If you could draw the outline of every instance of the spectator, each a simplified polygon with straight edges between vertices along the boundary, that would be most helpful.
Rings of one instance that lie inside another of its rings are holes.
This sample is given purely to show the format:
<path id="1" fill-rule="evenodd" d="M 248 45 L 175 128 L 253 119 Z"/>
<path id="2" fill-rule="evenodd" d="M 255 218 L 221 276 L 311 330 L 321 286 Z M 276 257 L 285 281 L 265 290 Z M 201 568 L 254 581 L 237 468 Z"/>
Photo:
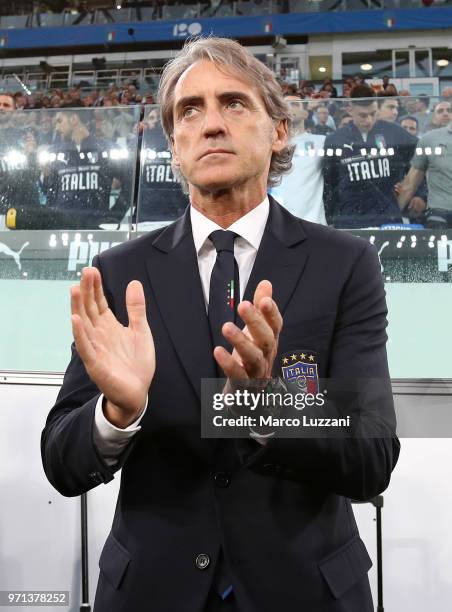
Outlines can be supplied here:
<path id="1" fill-rule="evenodd" d="M 179 183 L 172 170 L 172 156 L 159 119 L 159 109 L 155 107 L 150 109 L 141 124 L 142 132 L 142 145 L 140 181 L 137 210 L 137 222 L 172 221 L 182 215 L 188 203 L 187 197 L 182 191 Z"/>
<path id="2" fill-rule="evenodd" d="M 411 161 L 411 167 L 399 189 L 399 204 L 403 209 L 409 202 L 426 175 L 428 189 L 428 209 L 426 213 L 425 222 L 428 227 L 440 226 L 445 227 L 452 227 L 452 122 L 448 126 L 439 128 L 426 133 L 419 141 L 416 154 Z M 422 214 L 425 210 L 425 206 L 415 210 L 416 214 Z"/>
<path id="3" fill-rule="evenodd" d="M 416 98 L 411 97 L 409 90 L 403 89 L 399 93 L 399 121 L 405 116 L 409 115 L 412 116 L 417 110 Z"/>
<path id="4" fill-rule="evenodd" d="M 433 112 L 431 116 L 431 121 L 427 128 L 427 130 L 435 129 L 447 126 L 452 118 L 451 111 L 451 103 L 447 101 L 441 101 L 436 104 L 434 108 Z"/>
<path id="5" fill-rule="evenodd" d="M 318 151 L 323 150 L 325 136 L 310 133 L 305 130 L 305 122 L 309 116 L 299 96 L 286 96 L 286 100 L 291 106 L 291 144 L 296 146 L 292 162 L 292 170 L 283 177 L 280 185 L 272 189 L 272 195 L 293 214 L 309 221 L 326 224 L 325 214 L 323 202 L 323 182 L 321 158 Z"/>
<path id="6" fill-rule="evenodd" d="M 343 85 L 343 97 L 346 98 L 350 97 L 350 93 L 352 88 L 352 86 L 350 83 L 346 82 Z"/>
<path id="7" fill-rule="evenodd" d="M 403 221 L 394 191 L 394 187 L 402 178 L 416 146 L 417 140 L 396 124 L 377 119 L 378 107 L 374 90 L 366 84 L 352 88 L 351 96 L 350 113 L 352 120 L 348 125 L 327 137 L 324 146 L 326 154 L 323 159 L 324 179 L 324 202 L 328 220 L 333 222 L 335 226 L 343 228 L 378 226 L 387 223 L 397 223 Z"/>
<path id="8" fill-rule="evenodd" d="M 321 105 L 316 108 L 314 115 L 314 121 L 315 125 L 314 134 L 326 136 L 331 133 L 335 131 L 335 126 L 334 121 L 330 115 L 328 107 L 324 105 Z M 330 126 L 334 124 L 334 128 Z"/>
<path id="9" fill-rule="evenodd" d="M 61 219 L 61 227 L 66 227 L 69 220 L 72 227 L 95 229 L 102 223 L 114 222 L 118 223 L 124 215 L 131 202 L 131 174 L 128 167 L 121 158 L 117 159 L 111 155 L 113 143 L 90 134 L 90 111 L 78 110 L 68 106 L 57 113 L 55 123 L 60 143 L 54 145 L 55 161 L 49 162 L 44 183 L 48 206 L 56 209 L 61 215 L 55 214 L 56 219 Z M 112 188 L 115 181 L 120 187 L 121 191 L 111 211 L 110 200 Z M 58 227 L 58 220 L 52 227 Z"/>
<path id="10" fill-rule="evenodd" d="M 330 79 L 325 79 L 320 91 L 326 91 L 330 93 L 330 97 L 334 98 L 338 98 L 337 90 L 334 86 L 332 80 Z"/>
<path id="11" fill-rule="evenodd" d="M 321 115 L 322 119 L 326 119 L 326 125 L 334 131 L 336 127 L 333 117 L 330 114 L 329 109 L 324 103 L 319 100 L 311 99 L 307 105 L 307 109 L 309 113 L 309 117 L 314 123 L 314 125 L 318 125 L 320 121 L 317 115 L 317 108 L 326 108 L 326 112 L 321 110 Z"/>
<path id="12" fill-rule="evenodd" d="M 428 125 L 430 122 L 430 108 L 429 110 L 430 102 L 430 97 L 422 95 L 416 98 L 416 111 L 414 115 L 418 121 L 418 128 L 419 134 L 423 134 L 426 130 Z"/>
<path id="13" fill-rule="evenodd" d="M 39 177 L 39 171 L 36 158 L 37 143 L 33 130 L 26 126 L 18 127 L 16 119 L 15 98 L 11 93 L 0 93 L 0 215 L 4 215 L 11 208 L 17 208 L 23 206 L 39 206 L 40 202 L 37 184 Z"/>
<path id="14" fill-rule="evenodd" d="M 449 88 L 444 89 L 441 95 L 442 95 L 443 98 L 451 98 L 452 96 L 452 87 L 447 87 Z"/>
<path id="15" fill-rule="evenodd" d="M 304 81 L 301 87 L 301 91 L 302 97 L 307 98 L 311 98 L 312 94 L 316 93 L 315 92 L 315 89 L 313 84 L 312 83 L 308 81 Z"/>
<path id="16" fill-rule="evenodd" d="M 378 112 L 377 119 L 387 121 L 392 123 L 396 121 L 398 116 L 399 110 L 399 101 L 391 95 L 382 95 L 377 99 L 378 107 Z"/>
<path id="17" fill-rule="evenodd" d="M 382 87 L 384 91 L 386 90 L 389 84 L 389 81 L 390 77 L 386 75 L 382 77 Z"/>
<path id="18" fill-rule="evenodd" d="M 413 116 L 409 116 L 409 115 L 405 117 L 400 121 L 400 126 L 413 136 L 417 137 L 418 135 L 418 120 Z"/>
<path id="19" fill-rule="evenodd" d="M 28 100 L 26 96 L 21 92 L 14 93 L 15 107 L 17 110 L 22 109 L 24 109 L 28 107 Z"/>
<path id="20" fill-rule="evenodd" d="M 352 120 L 353 122 L 353 118 L 348 112 L 344 112 L 341 116 L 340 118 L 339 125 L 339 129 L 344 127 L 350 123 Z"/>
<path id="21" fill-rule="evenodd" d="M 37 132 L 37 140 L 38 148 L 43 146 L 47 147 L 52 144 L 54 136 L 54 132 L 53 117 L 51 113 L 44 110 L 39 112 L 39 129 Z"/>
<path id="22" fill-rule="evenodd" d="M 385 91 L 388 95 L 397 96 L 399 95 L 396 87 L 393 83 L 389 83 L 386 88 Z"/>

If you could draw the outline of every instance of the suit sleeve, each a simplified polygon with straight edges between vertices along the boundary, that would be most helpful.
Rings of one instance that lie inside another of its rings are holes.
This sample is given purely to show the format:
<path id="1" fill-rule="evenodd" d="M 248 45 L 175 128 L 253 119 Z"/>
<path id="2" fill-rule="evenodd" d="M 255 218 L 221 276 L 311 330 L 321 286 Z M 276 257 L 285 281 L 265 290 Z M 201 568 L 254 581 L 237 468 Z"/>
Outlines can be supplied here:
<path id="1" fill-rule="evenodd" d="M 398 459 L 400 445 L 395 433 L 396 423 L 386 356 L 386 302 L 379 261 L 374 247 L 367 244 L 356 261 L 342 292 L 329 356 L 328 375 L 330 382 L 344 381 L 348 391 L 359 384 L 359 392 L 347 392 L 345 410 L 351 414 L 352 430 L 347 432 L 347 437 L 341 434 L 334 437 L 327 432 L 324 437 L 307 437 L 296 439 L 273 438 L 265 446 L 257 450 L 251 441 L 239 441 L 239 451 L 242 461 L 247 468 L 268 474 L 269 468 L 283 477 L 300 480 L 317 488 L 358 500 L 366 500 L 384 491 L 389 484 L 391 473 Z M 338 406 L 327 402 L 324 413 L 337 416 Z"/>
<path id="2" fill-rule="evenodd" d="M 41 452 L 44 469 L 49 482 L 64 496 L 77 496 L 102 483 L 106 483 L 114 479 L 114 472 L 122 467 L 134 444 L 133 439 L 119 458 L 117 464 L 112 467 L 103 459 L 97 449 L 94 438 L 95 410 L 101 392 L 90 379 L 83 364 L 73 344 L 71 360 L 55 405 L 49 413 L 41 438 Z M 108 302 L 112 308 L 112 298 L 104 288 Z M 100 264 L 97 256 L 92 263 L 100 269 Z"/>

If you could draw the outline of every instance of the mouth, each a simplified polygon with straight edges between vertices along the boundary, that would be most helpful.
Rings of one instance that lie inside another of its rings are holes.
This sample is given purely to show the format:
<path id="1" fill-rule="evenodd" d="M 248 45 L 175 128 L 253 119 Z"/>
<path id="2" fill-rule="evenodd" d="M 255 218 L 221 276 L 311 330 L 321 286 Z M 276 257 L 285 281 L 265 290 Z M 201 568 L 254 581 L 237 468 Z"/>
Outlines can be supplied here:
<path id="1" fill-rule="evenodd" d="M 216 155 L 233 154 L 231 151 L 223 149 L 209 149 L 201 155 L 199 159 L 202 159 L 208 156 L 212 155 Z"/>

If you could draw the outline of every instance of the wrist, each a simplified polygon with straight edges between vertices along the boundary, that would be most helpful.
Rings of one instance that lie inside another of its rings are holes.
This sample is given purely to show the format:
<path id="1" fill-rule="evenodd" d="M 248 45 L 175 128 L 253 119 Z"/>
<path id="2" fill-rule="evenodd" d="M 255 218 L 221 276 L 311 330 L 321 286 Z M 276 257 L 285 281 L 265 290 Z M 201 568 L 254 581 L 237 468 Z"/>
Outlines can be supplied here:
<path id="1" fill-rule="evenodd" d="M 138 410 L 126 410 L 115 404 L 105 397 L 104 397 L 102 405 L 103 412 L 105 417 L 111 424 L 120 429 L 125 429 L 132 424 L 139 418 L 143 411 L 144 407 Z"/>

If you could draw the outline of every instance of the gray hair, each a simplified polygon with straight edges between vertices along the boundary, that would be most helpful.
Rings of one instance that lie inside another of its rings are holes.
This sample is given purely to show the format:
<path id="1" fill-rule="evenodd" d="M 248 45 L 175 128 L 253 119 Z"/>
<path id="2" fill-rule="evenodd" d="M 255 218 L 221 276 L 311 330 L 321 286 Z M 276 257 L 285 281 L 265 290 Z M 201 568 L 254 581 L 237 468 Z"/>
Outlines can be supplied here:
<path id="1" fill-rule="evenodd" d="M 173 134 L 174 126 L 173 108 L 174 104 L 174 89 L 182 74 L 194 63 L 201 60 L 207 60 L 226 68 L 227 71 L 244 75 L 258 90 L 264 103 L 268 115 L 275 124 L 284 121 L 290 126 L 291 118 L 289 106 L 284 98 L 281 87 L 272 71 L 236 41 L 229 39 L 210 36 L 212 37 L 200 37 L 188 40 L 178 56 L 166 64 L 160 82 L 158 96 L 162 126 L 169 143 Z M 272 155 L 267 183 L 269 187 L 278 185 L 283 174 L 289 172 L 292 166 L 292 159 L 295 147 L 288 144 L 283 150 Z M 177 177 L 181 182 L 183 189 L 187 192 L 187 183 L 178 168 L 173 168 Z"/>

